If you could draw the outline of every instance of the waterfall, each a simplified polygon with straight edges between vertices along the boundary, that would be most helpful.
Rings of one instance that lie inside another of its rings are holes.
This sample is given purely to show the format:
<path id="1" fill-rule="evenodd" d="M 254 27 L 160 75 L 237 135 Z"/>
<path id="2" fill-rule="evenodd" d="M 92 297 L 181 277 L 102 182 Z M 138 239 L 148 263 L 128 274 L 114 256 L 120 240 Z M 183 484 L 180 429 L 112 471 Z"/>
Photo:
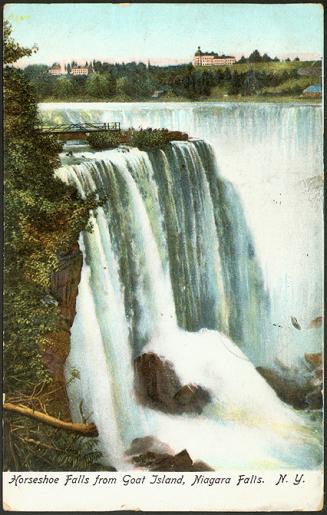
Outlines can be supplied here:
<path id="1" fill-rule="evenodd" d="M 60 179 L 76 185 L 82 197 L 91 192 L 106 196 L 106 202 L 91 214 L 92 232 L 84 232 L 79 239 L 84 261 L 77 303 L 77 314 L 72 328 L 71 351 L 66 365 L 67 377 L 73 367 L 80 371 L 80 378 L 69 385 L 72 416 L 78 421 L 80 402 L 83 399 L 83 412 L 94 420 L 99 430 L 99 442 L 105 461 L 120 469 L 131 467 L 124 454 L 134 438 L 152 435 L 169 444 L 176 452 L 186 447 L 194 459 L 202 459 L 215 468 L 229 468 L 263 466 L 315 467 L 319 460 L 319 443 L 309 430 L 310 424 L 280 401 L 254 367 L 266 357 L 265 342 L 269 340 L 270 306 L 268 294 L 239 196 L 232 184 L 220 175 L 212 148 L 202 140 L 175 142 L 163 150 L 144 152 L 134 149 L 84 153 L 85 159 L 78 165 L 65 165 L 57 172 Z M 209 390 L 212 399 L 201 415 L 167 415 L 136 403 L 133 386 L 133 359 L 148 350 L 170 359 L 182 384 L 197 383 Z"/>
<path id="2" fill-rule="evenodd" d="M 245 216 L 250 229 L 256 254 L 262 270 L 265 288 L 269 293 L 270 301 L 271 323 L 269 331 L 261 341 L 267 363 L 272 363 L 276 357 L 293 366 L 305 353 L 321 351 L 322 329 L 307 330 L 309 322 L 323 313 L 323 282 L 322 255 L 323 251 L 322 212 L 322 172 L 323 168 L 322 139 L 322 111 L 319 105 L 240 103 L 201 103 L 108 103 L 40 104 L 40 112 L 46 123 L 75 122 L 100 122 L 119 121 L 123 127 L 166 127 L 172 130 L 181 130 L 195 137 L 208 140 L 214 149 L 222 177 L 233 184 L 233 190 L 224 181 L 220 189 L 230 190 L 230 195 L 237 194 L 241 201 L 240 216 Z M 303 330 L 298 332 L 291 324 L 291 316 L 297 318 Z M 237 339 L 236 327 L 232 337 Z"/>
<path id="3" fill-rule="evenodd" d="M 202 328 L 216 329 L 230 336 L 250 357 L 253 362 L 260 364 L 264 350 L 260 344 L 267 333 L 269 321 L 269 300 L 239 199 L 232 185 L 219 175 L 213 152 L 210 146 L 202 141 L 176 142 L 163 150 L 146 153 L 131 148 L 127 154 L 118 151 L 100 152 L 98 157 L 78 166 L 66 167 L 61 177 L 76 184 L 82 196 L 92 192 L 108 197 L 106 204 L 93 215 L 94 234 L 83 235 L 86 263 L 90 263 L 94 293 L 97 298 L 97 288 L 108 280 L 109 271 L 114 265 L 118 275 L 114 282 L 120 284 L 124 310 L 120 317 L 125 317 L 128 323 L 130 341 L 136 356 L 156 330 L 166 329 L 176 324 L 188 331 L 196 331 Z M 102 268 L 93 268 L 100 258 Z"/>

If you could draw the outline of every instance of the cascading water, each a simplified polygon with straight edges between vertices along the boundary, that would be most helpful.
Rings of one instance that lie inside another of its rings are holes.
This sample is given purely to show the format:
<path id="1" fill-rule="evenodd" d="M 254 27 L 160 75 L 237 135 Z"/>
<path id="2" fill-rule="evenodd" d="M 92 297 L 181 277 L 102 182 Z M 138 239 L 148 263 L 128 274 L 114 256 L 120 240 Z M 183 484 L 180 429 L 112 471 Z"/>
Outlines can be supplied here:
<path id="1" fill-rule="evenodd" d="M 124 295 L 125 315 L 129 323 L 132 346 L 136 355 L 155 330 L 177 323 L 186 330 L 195 331 L 202 328 L 217 329 L 227 334 L 245 350 L 254 362 L 260 361 L 260 343 L 269 322 L 269 303 L 251 239 L 238 198 L 231 184 L 219 177 L 211 148 L 202 141 L 176 144 L 168 146 L 167 151 L 157 151 L 146 154 L 131 148 L 127 155 L 119 152 L 103 152 L 90 161 L 64 171 L 62 178 L 77 184 L 82 196 L 92 191 L 110 198 L 99 212 L 101 227 L 96 226 L 103 248 L 91 244 L 92 236 L 85 235 L 86 262 L 113 251 L 119 268 L 119 279 Z M 97 291 L 97 284 L 104 282 L 95 275 L 94 296 Z M 106 230 L 109 236 L 101 236 Z M 110 236 L 109 242 L 103 240 Z"/>
<path id="2" fill-rule="evenodd" d="M 310 321 L 321 315 L 323 310 L 322 275 L 322 111 L 319 105 L 210 103 L 82 104 L 40 104 L 40 112 L 47 123 L 74 122 L 88 121 L 95 122 L 120 121 L 123 127 L 166 127 L 172 130 L 181 130 L 195 137 L 208 139 L 216 153 L 222 176 L 231 181 L 242 202 L 241 217 L 243 210 L 252 234 L 255 249 L 262 269 L 265 286 L 269 293 L 271 305 L 271 323 L 268 334 L 260 340 L 261 356 L 270 365 L 277 357 L 287 364 L 294 365 L 305 352 L 317 352 L 321 350 L 322 328 L 308 329 Z M 298 318 L 302 331 L 295 330 L 291 323 L 292 316 Z"/>
<path id="3" fill-rule="evenodd" d="M 81 234 L 80 245 L 84 255 L 84 264 L 77 302 L 77 315 L 72 329 L 71 350 L 67 366 L 67 375 L 73 366 L 80 371 L 80 379 L 69 386 L 73 417 L 78 420 L 80 400 L 86 413 L 91 414 L 99 430 L 104 460 L 120 469 L 129 467 L 124 455 L 134 438 L 152 435 L 169 444 L 176 452 L 186 447 L 194 459 L 204 460 L 214 468 L 261 467 L 315 467 L 320 460 L 320 446 L 309 423 L 284 405 L 251 364 L 267 359 L 263 341 L 269 337 L 270 305 L 252 241 L 238 196 L 232 185 L 219 175 L 211 147 L 200 140 L 187 143 L 173 143 L 165 149 L 145 153 L 135 149 L 88 153 L 81 164 L 62 167 L 58 172 L 62 180 L 76 184 L 82 196 L 90 192 L 108 196 L 107 202 L 92 215 L 93 232 Z M 183 384 L 198 383 L 211 393 L 212 401 L 200 416 L 163 414 L 135 402 L 133 390 L 133 357 L 150 350 L 171 360 Z M 221 333 L 229 335 L 237 345 Z"/>

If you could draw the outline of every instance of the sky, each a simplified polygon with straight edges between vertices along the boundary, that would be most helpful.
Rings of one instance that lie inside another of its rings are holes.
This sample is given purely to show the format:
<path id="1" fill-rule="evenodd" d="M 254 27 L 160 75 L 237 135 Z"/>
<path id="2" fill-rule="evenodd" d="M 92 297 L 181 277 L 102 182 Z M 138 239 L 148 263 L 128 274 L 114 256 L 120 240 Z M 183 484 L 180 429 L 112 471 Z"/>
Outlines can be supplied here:
<path id="1" fill-rule="evenodd" d="M 190 62 L 196 49 L 200 45 L 202 50 L 234 55 L 238 58 L 242 55 L 248 56 L 254 49 L 282 58 L 299 56 L 300 58 L 317 59 L 323 56 L 323 10 L 321 4 L 188 4 L 184 3 L 160 4 L 99 4 L 95 3 L 79 4 L 9 4 L 5 6 L 4 17 L 9 20 L 13 28 L 13 37 L 24 46 L 30 47 L 36 44 L 39 49 L 37 53 L 30 57 L 21 61 L 21 65 L 36 63 L 51 64 L 55 62 L 65 63 L 74 60 L 81 63 L 95 59 L 111 62 L 126 62 L 133 61 L 157 64 L 170 64 Z"/>

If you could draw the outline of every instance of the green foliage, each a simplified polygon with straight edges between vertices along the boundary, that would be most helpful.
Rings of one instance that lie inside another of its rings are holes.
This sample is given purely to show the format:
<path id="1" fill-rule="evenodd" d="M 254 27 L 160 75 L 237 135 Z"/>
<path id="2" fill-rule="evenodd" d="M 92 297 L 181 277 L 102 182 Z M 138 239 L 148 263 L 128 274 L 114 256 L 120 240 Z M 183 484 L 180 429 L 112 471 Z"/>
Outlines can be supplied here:
<path id="1" fill-rule="evenodd" d="M 121 144 L 125 143 L 125 139 L 122 132 L 117 131 L 117 132 L 112 131 L 108 132 L 90 133 L 87 139 L 89 144 L 94 148 L 98 150 L 115 148 Z"/>
<path id="2" fill-rule="evenodd" d="M 11 27 L 8 21 L 4 21 L 3 37 L 4 51 L 4 64 L 7 65 L 11 64 L 15 62 L 19 59 L 23 57 L 31 55 L 35 49 L 30 49 L 22 47 L 11 38 Z"/>
<path id="3" fill-rule="evenodd" d="M 129 136 L 130 145 L 138 148 L 141 150 L 146 150 L 154 148 L 159 148 L 165 145 L 172 139 L 169 134 L 169 131 L 165 129 L 155 129 L 153 130 L 150 129 L 146 130 L 131 130 Z"/>
<path id="4" fill-rule="evenodd" d="M 90 133 L 88 137 L 88 143 L 94 148 L 100 150 L 114 148 L 120 145 L 126 145 L 139 148 L 141 150 L 146 150 L 154 148 L 159 148 L 176 139 L 185 140 L 187 139 L 187 135 L 182 133 L 171 132 L 166 129 L 142 129 L 138 130 L 132 129 L 126 131 Z"/>
<path id="5" fill-rule="evenodd" d="M 56 81 L 54 87 L 54 94 L 60 98 L 67 98 L 69 97 L 73 94 L 74 90 L 73 85 L 71 81 L 65 77 L 59 77 Z"/>
<path id="6" fill-rule="evenodd" d="M 103 98 L 113 96 L 115 93 L 115 83 L 111 77 L 107 74 L 95 73 L 91 73 L 87 78 L 85 85 L 85 93 L 95 98 Z"/>
<path id="7" fill-rule="evenodd" d="M 296 78 L 290 78 L 286 80 L 277 86 L 275 87 L 267 87 L 263 89 L 263 94 L 290 95 L 294 95 L 301 94 L 305 88 L 312 84 L 312 77 L 298 77 Z"/>
<path id="8" fill-rule="evenodd" d="M 29 65 L 24 68 L 24 73 L 27 78 L 31 81 L 32 80 L 42 79 L 47 73 L 48 75 L 48 69 L 49 69 L 47 65 L 39 64 L 31 64 L 33 65 Z"/>
<path id="9" fill-rule="evenodd" d="M 4 182 L 5 195 L 4 232 L 4 390 L 8 398 L 29 398 L 38 383 L 46 384 L 52 381 L 43 363 L 42 355 L 47 345 L 51 345 L 51 333 L 59 330 L 61 322 L 59 307 L 50 294 L 50 277 L 59 268 L 59 256 L 68 252 L 76 243 L 79 234 L 87 225 L 90 210 L 97 205 L 93 196 L 82 200 L 74 187 L 66 185 L 56 178 L 54 173 L 59 164 L 58 153 L 62 147 L 54 137 L 40 133 L 36 98 L 25 74 L 11 65 L 4 68 L 4 127 L 5 131 L 4 162 L 5 167 Z M 8 445 L 15 470 L 54 470 L 77 469 L 85 467 L 90 470 L 98 455 L 89 442 L 85 443 L 81 439 L 52 430 L 41 424 L 37 428 L 23 416 L 19 424 L 9 422 L 9 432 L 12 436 Z M 32 52 L 21 47 L 10 38 L 10 28 L 8 23 L 5 27 L 5 49 L 6 62 L 11 64 L 17 59 Z M 40 445 L 27 441 L 34 438 Z"/>
<path id="10" fill-rule="evenodd" d="M 4 419 L 4 469 L 12 471 L 88 471 L 107 470 L 100 462 L 102 454 L 96 449 L 97 441 L 93 438 L 88 438 L 56 429 L 18 415 L 6 413 Z"/>
<path id="11" fill-rule="evenodd" d="M 277 58 L 273 58 L 256 50 L 248 58 L 242 57 L 236 64 L 229 66 L 194 67 L 190 64 L 174 66 L 146 66 L 142 63 L 112 64 L 98 61 L 94 61 L 89 68 L 89 76 L 78 76 L 52 77 L 41 64 L 37 67 L 28 67 L 23 71 L 32 81 L 39 100 L 49 99 L 54 100 L 100 100 L 123 101 L 152 100 L 152 96 L 155 90 L 160 90 L 164 92 L 160 100 L 197 100 L 214 98 L 220 98 L 215 93 L 242 95 L 260 95 L 265 87 L 274 88 L 294 77 L 298 70 L 305 68 L 308 76 L 317 77 L 317 69 L 310 62 L 288 61 L 280 62 Z M 56 84 L 62 81 L 67 86 L 62 89 Z M 67 71 L 71 70 L 72 63 L 66 66 Z M 235 77 L 236 73 L 242 77 Z M 322 65 L 318 61 L 317 66 Z M 280 96 L 285 94 L 281 91 Z"/>
<path id="12" fill-rule="evenodd" d="M 252 63 L 261 62 L 262 60 L 262 58 L 259 51 L 257 50 L 255 50 L 255 51 L 251 53 L 248 59 L 248 62 Z"/>

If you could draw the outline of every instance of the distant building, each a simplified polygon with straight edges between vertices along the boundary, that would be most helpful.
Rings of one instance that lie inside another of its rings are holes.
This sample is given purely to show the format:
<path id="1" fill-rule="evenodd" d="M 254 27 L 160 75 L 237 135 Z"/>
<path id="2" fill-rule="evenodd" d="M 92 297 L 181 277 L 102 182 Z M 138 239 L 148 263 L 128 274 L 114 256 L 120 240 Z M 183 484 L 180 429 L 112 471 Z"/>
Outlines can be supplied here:
<path id="1" fill-rule="evenodd" d="M 51 75 L 58 76 L 62 74 L 61 66 L 59 64 L 55 64 L 50 67 L 52 68 L 49 68 L 49 72 Z"/>
<path id="2" fill-rule="evenodd" d="M 320 97 L 322 93 L 322 89 L 320 85 L 319 84 L 317 85 L 311 85 L 308 87 L 303 91 L 303 95 L 313 97 Z"/>
<path id="3" fill-rule="evenodd" d="M 216 52 L 202 52 L 199 46 L 198 49 L 195 53 L 192 62 L 193 66 L 204 66 L 227 65 L 231 65 L 236 62 L 236 58 L 233 56 L 224 55 L 219 56 Z"/>
<path id="4" fill-rule="evenodd" d="M 70 73 L 73 75 L 88 75 L 89 73 L 89 68 L 85 66 L 73 66 L 71 69 Z"/>

